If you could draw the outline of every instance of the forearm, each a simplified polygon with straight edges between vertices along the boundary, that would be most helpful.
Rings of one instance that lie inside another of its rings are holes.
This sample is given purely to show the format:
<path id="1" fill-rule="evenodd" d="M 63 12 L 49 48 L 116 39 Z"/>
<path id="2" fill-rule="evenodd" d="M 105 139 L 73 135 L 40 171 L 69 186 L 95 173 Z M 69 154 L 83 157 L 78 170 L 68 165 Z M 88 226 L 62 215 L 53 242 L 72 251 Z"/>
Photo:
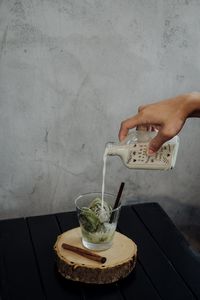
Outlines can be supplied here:
<path id="1" fill-rule="evenodd" d="M 184 104 L 184 108 L 186 115 L 187 118 L 192 117 L 200 117 L 200 92 L 193 92 L 191 93 L 185 94 Z"/>

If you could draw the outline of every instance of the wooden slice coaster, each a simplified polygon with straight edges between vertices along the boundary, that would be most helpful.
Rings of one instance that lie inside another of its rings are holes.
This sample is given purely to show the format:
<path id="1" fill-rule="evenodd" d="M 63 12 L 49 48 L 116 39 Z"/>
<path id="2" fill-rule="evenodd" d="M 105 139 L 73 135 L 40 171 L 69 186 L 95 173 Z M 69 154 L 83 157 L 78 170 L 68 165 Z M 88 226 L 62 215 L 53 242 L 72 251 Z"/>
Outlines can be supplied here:
<path id="1" fill-rule="evenodd" d="M 106 258 L 106 262 L 102 264 L 96 261 L 83 257 L 76 253 L 62 248 L 62 244 L 65 243 L 84 249 L 81 240 L 81 234 L 80 227 L 71 230 L 67 231 L 62 234 L 58 236 L 57 240 L 54 246 L 54 249 L 57 257 L 57 261 L 58 271 L 66 278 L 74 281 L 78 281 L 88 283 L 102 284 L 115 282 L 125 277 L 132 271 L 134 267 L 136 262 L 137 252 L 137 247 L 135 243 L 130 239 L 124 235 L 116 232 L 114 237 L 112 246 L 110 249 L 98 252 L 90 251 L 94 253 L 98 254 Z"/>

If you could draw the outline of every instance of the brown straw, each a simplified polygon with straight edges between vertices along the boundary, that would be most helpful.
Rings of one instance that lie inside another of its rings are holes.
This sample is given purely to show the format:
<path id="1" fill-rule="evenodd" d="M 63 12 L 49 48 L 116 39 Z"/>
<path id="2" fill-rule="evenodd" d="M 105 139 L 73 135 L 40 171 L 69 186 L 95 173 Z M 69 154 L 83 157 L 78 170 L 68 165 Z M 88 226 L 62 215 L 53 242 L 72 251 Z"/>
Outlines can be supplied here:
<path id="1" fill-rule="evenodd" d="M 104 263 L 106 262 L 106 258 L 90 251 L 74 246 L 64 243 L 63 242 L 62 247 L 63 249 L 71 251 L 77 254 L 87 258 L 91 260 L 96 261 L 103 264 Z"/>
<path id="2" fill-rule="evenodd" d="M 117 208 L 119 206 L 121 197 L 124 187 L 125 183 L 123 182 L 122 182 L 119 189 L 115 202 L 113 208 L 113 210 Z M 113 221 L 114 216 L 114 212 L 112 210 L 112 212 L 109 223 L 112 223 Z"/>

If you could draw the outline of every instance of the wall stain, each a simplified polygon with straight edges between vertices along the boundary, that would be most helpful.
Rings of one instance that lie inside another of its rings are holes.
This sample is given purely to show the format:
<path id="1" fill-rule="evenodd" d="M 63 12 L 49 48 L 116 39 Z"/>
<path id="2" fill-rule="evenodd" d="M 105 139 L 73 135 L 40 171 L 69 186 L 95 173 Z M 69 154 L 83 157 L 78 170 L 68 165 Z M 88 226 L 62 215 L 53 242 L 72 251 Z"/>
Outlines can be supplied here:
<path id="1" fill-rule="evenodd" d="M 36 191 L 36 184 L 34 184 L 33 188 L 30 194 L 31 195 L 33 195 Z"/>
<path id="2" fill-rule="evenodd" d="M 25 19 L 26 17 L 25 11 L 22 3 L 20 2 L 22 1 L 15 1 L 15 4 L 14 2 L 13 6 L 10 11 L 18 18 L 20 18 Z"/>
<path id="3" fill-rule="evenodd" d="M 8 25 L 7 25 L 4 32 L 1 44 L 0 51 L 0 60 L 1 60 L 3 53 L 3 52 L 6 53 L 6 49 L 5 51 L 3 50 L 7 48 L 6 47 L 7 39 L 8 28 Z"/>
<path id="4" fill-rule="evenodd" d="M 185 76 L 181 74 L 177 74 L 176 76 L 176 80 L 179 82 L 183 82 L 183 81 L 185 77 Z"/>
<path id="5" fill-rule="evenodd" d="M 76 94 L 75 101 L 74 99 L 75 103 L 78 101 L 81 94 L 82 90 L 87 83 L 87 82 L 89 78 L 88 73 L 83 79 L 78 90 Z"/>
<path id="6" fill-rule="evenodd" d="M 48 138 L 49 132 L 47 128 L 45 131 L 45 135 L 44 139 L 45 143 L 49 144 L 48 143 Z"/>
<path id="7" fill-rule="evenodd" d="M 46 153 L 48 153 L 48 142 L 49 130 L 46 128 L 45 132 L 44 141 L 46 145 Z"/>
<path id="8" fill-rule="evenodd" d="M 168 45 L 174 44 L 178 44 L 179 48 L 186 48 L 188 47 L 188 43 L 187 38 L 188 38 L 187 33 L 187 25 L 185 24 L 180 24 L 179 20 L 179 15 L 177 14 L 170 18 L 166 19 L 165 18 L 164 25 L 163 38 L 162 45 L 165 49 Z"/>

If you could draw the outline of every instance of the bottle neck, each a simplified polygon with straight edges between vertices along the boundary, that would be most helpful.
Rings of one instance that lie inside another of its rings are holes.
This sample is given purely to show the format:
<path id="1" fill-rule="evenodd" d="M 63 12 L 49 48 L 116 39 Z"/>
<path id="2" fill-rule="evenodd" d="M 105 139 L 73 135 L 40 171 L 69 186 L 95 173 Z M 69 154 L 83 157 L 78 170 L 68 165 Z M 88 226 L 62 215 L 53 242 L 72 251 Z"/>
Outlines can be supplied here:
<path id="1" fill-rule="evenodd" d="M 119 156 L 123 158 L 127 153 L 128 149 L 128 145 L 118 145 L 113 143 L 109 143 L 106 145 L 106 149 L 105 154 L 111 156 L 115 156 L 115 155 Z"/>

